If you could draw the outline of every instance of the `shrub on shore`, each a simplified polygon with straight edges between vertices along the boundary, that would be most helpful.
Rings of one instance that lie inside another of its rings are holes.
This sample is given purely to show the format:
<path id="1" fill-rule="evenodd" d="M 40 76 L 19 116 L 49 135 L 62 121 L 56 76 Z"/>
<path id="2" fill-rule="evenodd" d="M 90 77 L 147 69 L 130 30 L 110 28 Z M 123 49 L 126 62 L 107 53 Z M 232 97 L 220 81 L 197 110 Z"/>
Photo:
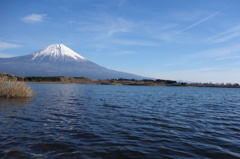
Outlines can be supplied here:
<path id="1" fill-rule="evenodd" d="M 18 82 L 17 79 L 17 77 L 11 75 L 5 74 L 0 74 L 0 97 L 7 98 L 18 98 L 29 97 L 33 96 L 33 92 L 31 88 L 26 84 L 22 82 Z"/>

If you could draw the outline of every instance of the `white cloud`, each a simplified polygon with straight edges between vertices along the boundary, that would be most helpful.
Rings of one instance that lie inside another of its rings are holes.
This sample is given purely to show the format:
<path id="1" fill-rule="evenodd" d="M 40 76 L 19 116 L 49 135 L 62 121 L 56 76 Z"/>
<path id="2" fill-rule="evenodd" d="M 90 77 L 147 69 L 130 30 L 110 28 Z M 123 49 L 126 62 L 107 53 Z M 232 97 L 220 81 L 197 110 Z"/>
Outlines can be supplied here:
<path id="1" fill-rule="evenodd" d="M 0 40 L 0 52 L 1 50 L 0 55 L 1 58 L 12 57 L 12 56 L 7 53 L 3 53 L 2 51 L 8 49 L 21 47 L 21 45 L 8 43 L 6 42 L 1 42 Z"/>
<path id="2" fill-rule="evenodd" d="M 21 47 L 21 45 L 8 43 L 4 42 L 0 42 L 0 50 L 3 50 L 12 48 L 16 48 Z"/>
<path id="3" fill-rule="evenodd" d="M 0 58 L 6 58 L 13 57 L 13 55 L 8 55 L 10 54 L 0 52 Z"/>
<path id="4" fill-rule="evenodd" d="M 38 23 L 44 21 L 45 18 L 46 20 L 47 14 L 31 14 L 29 15 L 28 15 L 24 17 L 21 19 L 23 22 L 32 23 Z"/>

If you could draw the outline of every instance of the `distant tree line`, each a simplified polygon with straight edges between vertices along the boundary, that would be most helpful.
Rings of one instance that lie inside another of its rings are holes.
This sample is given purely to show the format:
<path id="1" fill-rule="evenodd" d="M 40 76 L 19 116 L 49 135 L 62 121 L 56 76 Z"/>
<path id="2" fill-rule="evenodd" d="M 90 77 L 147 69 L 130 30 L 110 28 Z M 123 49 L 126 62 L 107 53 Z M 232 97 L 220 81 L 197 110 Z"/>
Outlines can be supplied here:
<path id="1" fill-rule="evenodd" d="M 156 80 L 148 79 L 139 80 L 133 79 L 128 79 L 120 78 L 118 79 L 109 79 L 112 81 L 137 81 L 150 82 L 157 83 L 172 84 L 176 84 L 177 82 L 178 81 L 171 80 L 157 79 Z"/>
<path id="2" fill-rule="evenodd" d="M 43 77 L 31 76 L 33 77 L 28 77 L 22 78 L 23 81 L 28 82 L 57 82 L 61 80 L 60 78 L 62 77 Z"/>

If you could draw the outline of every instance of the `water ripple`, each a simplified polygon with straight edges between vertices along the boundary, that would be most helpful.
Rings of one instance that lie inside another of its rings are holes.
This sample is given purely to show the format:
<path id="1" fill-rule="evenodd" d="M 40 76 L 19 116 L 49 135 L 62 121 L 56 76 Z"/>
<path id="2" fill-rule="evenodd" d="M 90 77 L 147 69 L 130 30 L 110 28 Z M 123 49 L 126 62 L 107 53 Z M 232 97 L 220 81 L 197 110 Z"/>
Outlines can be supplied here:
<path id="1" fill-rule="evenodd" d="M 7 158 L 102 158 L 190 158 L 240 158 L 240 109 L 239 105 L 240 95 L 240 89 L 212 88 L 161 87 L 110 86 L 78 85 L 70 85 L 32 84 L 32 87 L 37 93 L 36 97 L 28 101 L 17 102 L 5 101 L 0 101 L 0 158 Z"/>

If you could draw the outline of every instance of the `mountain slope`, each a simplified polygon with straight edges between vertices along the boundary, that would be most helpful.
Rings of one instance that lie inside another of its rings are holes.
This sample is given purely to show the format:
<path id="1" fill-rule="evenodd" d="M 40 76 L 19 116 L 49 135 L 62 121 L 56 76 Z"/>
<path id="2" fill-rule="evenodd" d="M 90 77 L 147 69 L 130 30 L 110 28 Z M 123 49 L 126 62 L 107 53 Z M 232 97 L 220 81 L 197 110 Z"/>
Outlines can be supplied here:
<path id="1" fill-rule="evenodd" d="M 90 61 L 75 52 L 62 44 L 55 44 L 51 45 L 44 49 L 27 55 L 17 57 L 7 58 L 0 58 L 0 73 L 4 72 L 5 73 L 14 74 L 14 75 L 23 77 L 30 76 L 58 76 L 79 77 L 87 77 L 93 79 L 112 79 L 116 78 L 137 79 L 143 79 L 147 77 L 144 77 L 128 73 L 116 71 L 105 68 Z"/>

